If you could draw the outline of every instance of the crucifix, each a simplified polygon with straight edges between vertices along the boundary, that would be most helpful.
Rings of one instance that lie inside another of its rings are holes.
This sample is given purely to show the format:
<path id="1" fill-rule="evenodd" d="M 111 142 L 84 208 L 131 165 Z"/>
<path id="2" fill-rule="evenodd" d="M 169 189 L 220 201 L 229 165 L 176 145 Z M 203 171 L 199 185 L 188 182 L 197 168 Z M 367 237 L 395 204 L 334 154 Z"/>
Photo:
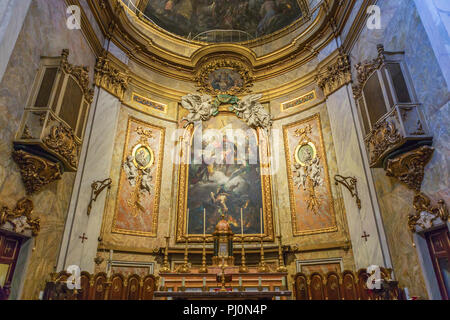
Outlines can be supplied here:
<path id="1" fill-rule="evenodd" d="M 79 240 L 80 238 L 82 242 L 83 245 L 84 243 L 84 241 L 88 239 L 89 238 L 87 238 L 85 233 L 84 232 L 82 236 L 79 236 Z"/>
<path id="2" fill-rule="evenodd" d="M 362 238 L 364 238 L 366 242 L 368 241 L 367 238 L 370 237 L 370 234 L 367 234 L 365 230 L 362 236 Z"/>

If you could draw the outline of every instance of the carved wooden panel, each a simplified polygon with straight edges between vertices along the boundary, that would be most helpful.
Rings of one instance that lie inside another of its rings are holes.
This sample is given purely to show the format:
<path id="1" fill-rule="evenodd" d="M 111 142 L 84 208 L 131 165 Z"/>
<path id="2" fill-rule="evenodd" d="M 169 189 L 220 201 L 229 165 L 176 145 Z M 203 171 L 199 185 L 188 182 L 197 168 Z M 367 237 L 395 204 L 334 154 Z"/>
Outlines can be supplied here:
<path id="1" fill-rule="evenodd" d="M 323 283 L 323 277 L 321 274 L 317 273 L 313 273 L 310 278 L 310 296 L 311 300 L 325 300 L 324 288 Z"/>
<path id="2" fill-rule="evenodd" d="M 122 300 L 122 299 L 124 292 L 124 278 L 121 274 L 116 274 L 112 276 L 111 281 L 111 285 L 109 297 L 109 300 Z"/>
<path id="3" fill-rule="evenodd" d="M 140 280 L 139 276 L 135 275 L 131 275 L 128 279 L 128 283 L 126 291 L 126 300 L 139 300 L 140 294 Z"/>
<path id="4" fill-rule="evenodd" d="M 307 279 L 305 275 L 301 273 L 297 275 L 295 279 L 295 295 L 297 300 L 309 300 L 308 288 Z"/>
<path id="5" fill-rule="evenodd" d="M 94 286 L 93 300 L 104 300 L 105 296 L 105 290 L 106 274 L 104 273 L 98 273 L 94 278 L 94 283 L 93 288 Z"/>
<path id="6" fill-rule="evenodd" d="M 357 290 L 355 283 L 355 277 L 352 271 L 344 271 L 343 274 L 342 285 L 342 289 L 343 299 L 346 300 L 356 300 L 358 299 Z"/>
<path id="7" fill-rule="evenodd" d="M 154 276 L 150 275 L 146 277 L 145 276 L 143 283 L 142 292 L 141 296 L 143 301 L 144 300 L 153 300 L 153 297 L 156 285 L 156 280 Z"/>
<path id="8" fill-rule="evenodd" d="M 327 275 L 327 281 L 325 289 L 326 289 L 326 296 L 327 300 L 341 300 L 342 296 L 341 295 L 341 291 L 339 275 L 335 272 L 329 272 Z"/>

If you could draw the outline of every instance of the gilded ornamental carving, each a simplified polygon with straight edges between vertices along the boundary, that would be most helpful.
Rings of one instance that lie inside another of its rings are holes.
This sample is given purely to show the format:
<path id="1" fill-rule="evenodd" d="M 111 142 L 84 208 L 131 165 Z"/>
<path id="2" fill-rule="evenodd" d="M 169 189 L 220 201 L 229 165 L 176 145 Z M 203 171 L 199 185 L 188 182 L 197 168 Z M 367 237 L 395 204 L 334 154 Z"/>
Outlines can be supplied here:
<path id="1" fill-rule="evenodd" d="M 316 81 L 318 85 L 323 91 L 326 96 L 331 94 L 343 86 L 351 82 L 351 67 L 350 60 L 348 55 L 342 52 L 340 52 L 336 60 L 331 65 L 327 66 L 325 70 L 320 72 L 316 78 Z"/>
<path id="2" fill-rule="evenodd" d="M 375 124 L 373 129 L 370 133 L 366 140 L 366 144 L 369 155 L 370 166 L 374 167 L 380 164 L 386 154 L 393 150 L 404 142 L 404 139 L 397 128 L 397 122 L 391 117 L 386 118 L 386 119 Z"/>
<path id="3" fill-rule="evenodd" d="M 63 49 L 61 57 L 62 57 L 61 63 L 61 67 L 64 72 L 73 76 L 77 80 L 81 87 L 84 95 L 85 95 L 86 99 L 89 103 L 92 103 L 94 94 L 94 90 L 90 87 L 89 82 L 89 68 L 84 66 L 76 66 L 68 62 L 69 50 L 67 49 Z"/>
<path id="4" fill-rule="evenodd" d="M 411 232 L 415 234 L 417 226 L 423 229 L 428 229 L 432 227 L 435 220 L 440 219 L 444 223 L 448 221 L 449 215 L 448 209 L 444 200 L 439 200 L 437 206 L 432 206 L 430 198 L 425 195 L 421 193 L 417 193 L 414 198 L 413 203 L 415 210 L 414 214 L 409 215 L 408 220 L 408 226 Z"/>
<path id="5" fill-rule="evenodd" d="M 377 47 L 378 54 L 377 58 L 376 58 L 371 61 L 365 61 L 361 63 L 356 64 L 355 66 L 357 74 L 357 83 L 353 86 L 353 90 L 354 98 L 357 99 L 361 96 L 363 88 L 366 82 L 372 73 L 373 73 L 382 66 L 385 60 L 385 51 L 383 45 L 379 44 Z"/>
<path id="6" fill-rule="evenodd" d="M 422 146 L 409 152 L 404 153 L 399 156 L 387 161 L 386 170 L 388 176 L 395 177 L 405 184 L 411 189 L 416 191 L 420 191 L 422 182 L 424 177 L 424 168 L 431 158 L 435 149 L 429 146 Z"/>
<path id="7" fill-rule="evenodd" d="M 11 224 L 14 232 L 22 234 L 28 230 L 30 230 L 33 236 L 38 236 L 40 229 L 40 218 L 34 219 L 33 220 L 32 215 L 34 207 L 33 202 L 29 199 L 24 198 L 17 202 L 15 209 L 9 209 L 8 207 L 4 207 L 0 208 L 0 226 L 3 226 L 7 223 Z"/>
<path id="8" fill-rule="evenodd" d="M 110 59 L 103 56 L 99 57 L 97 63 L 95 67 L 94 80 L 96 86 L 103 88 L 112 94 L 117 97 L 122 101 L 126 92 L 128 88 L 129 78 L 127 72 L 121 72 L 118 68 L 114 67 Z"/>
<path id="9" fill-rule="evenodd" d="M 13 152 L 12 156 L 14 160 L 19 166 L 23 182 L 25 186 L 26 192 L 30 195 L 40 191 L 45 186 L 53 182 L 61 179 L 62 173 L 62 169 L 59 162 L 53 162 L 42 157 L 20 150 Z"/>
<path id="10" fill-rule="evenodd" d="M 76 170 L 78 166 L 78 162 L 79 144 L 76 140 L 73 130 L 61 124 L 51 128 L 50 133 L 43 141 L 46 147 L 61 157 L 61 159 L 67 166 Z"/>

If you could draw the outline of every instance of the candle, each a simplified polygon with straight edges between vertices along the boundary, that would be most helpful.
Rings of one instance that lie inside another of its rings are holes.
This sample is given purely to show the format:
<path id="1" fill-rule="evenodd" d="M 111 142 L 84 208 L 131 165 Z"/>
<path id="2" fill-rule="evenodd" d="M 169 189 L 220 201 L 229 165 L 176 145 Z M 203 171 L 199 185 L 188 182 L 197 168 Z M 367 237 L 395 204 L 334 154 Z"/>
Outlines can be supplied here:
<path id="1" fill-rule="evenodd" d="M 206 287 L 206 277 L 203 277 L 203 287 L 207 288 Z"/>
<path id="2" fill-rule="evenodd" d="M 262 287 L 262 277 L 259 277 L 258 280 L 258 286 L 261 287 Z"/>
<path id="3" fill-rule="evenodd" d="M 164 288 L 165 284 L 165 278 L 163 277 L 161 277 L 161 287 Z"/>
<path id="4" fill-rule="evenodd" d="M 260 208 L 260 223 L 261 235 L 263 235 L 263 215 L 262 208 Z"/>
<path id="5" fill-rule="evenodd" d="M 187 209 L 186 222 L 186 236 L 188 235 L 189 229 L 188 230 L 189 222 L 189 208 Z"/>
<path id="6" fill-rule="evenodd" d="M 241 208 L 241 235 L 243 236 L 244 235 L 243 228 L 243 208 Z"/>
<path id="7" fill-rule="evenodd" d="M 182 287 L 185 287 L 185 277 L 182 277 Z"/>
<path id="8" fill-rule="evenodd" d="M 239 277 L 239 287 L 242 287 L 242 277 Z"/>
<path id="9" fill-rule="evenodd" d="M 204 212 L 203 217 L 204 215 L 203 220 L 203 234 L 205 238 L 206 232 L 206 208 L 204 208 Z"/>

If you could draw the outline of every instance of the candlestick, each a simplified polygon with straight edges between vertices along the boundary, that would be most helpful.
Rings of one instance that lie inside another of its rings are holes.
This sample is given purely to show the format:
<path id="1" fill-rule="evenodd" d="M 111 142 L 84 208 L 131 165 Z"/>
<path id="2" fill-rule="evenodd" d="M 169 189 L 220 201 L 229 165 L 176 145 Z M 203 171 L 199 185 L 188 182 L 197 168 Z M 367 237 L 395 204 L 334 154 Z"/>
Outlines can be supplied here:
<path id="1" fill-rule="evenodd" d="M 261 253 L 260 251 L 261 259 L 260 264 L 258 268 L 258 271 L 262 273 L 270 272 L 269 268 L 268 267 L 265 263 L 264 253 L 263 238 L 264 237 L 262 233 L 261 235 Z"/>
<path id="2" fill-rule="evenodd" d="M 279 264 L 277 270 L 279 272 L 283 273 L 287 272 L 287 269 L 284 264 L 284 260 L 283 256 L 281 240 L 281 235 L 277 236 L 279 240 L 278 250 L 279 258 Z"/>
<path id="3" fill-rule="evenodd" d="M 188 238 L 186 235 L 185 240 L 185 248 L 184 259 L 184 263 L 182 267 L 180 268 L 178 272 L 181 273 L 189 273 L 190 271 L 188 264 Z"/>
<path id="4" fill-rule="evenodd" d="M 166 246 L 164 252 L 164 260 L 162 268 L 160 269 L 160 273 L 171 273 L 170 266 L 168 259 L 169 243 L 170 237 L 168 236 L 166 236 Z"/>
<path id="5" fill-rule="evenodd" d="M 199 273 L 208 273 L 208 269 L 206 265 L 206 237 L 204 234 L 203 243 L 202 261 L 202 266 L 199 270 Z"/>
<path id="6" fill-rule="evenodd" d="M 249 271 L 248 267 L 246 265 L 245 247 L 244 244 L 244 237 L 242 234 L 241 241 L 241 265 L 239 269 L 239 272 L 242 273 L 248 273 Z"/>

